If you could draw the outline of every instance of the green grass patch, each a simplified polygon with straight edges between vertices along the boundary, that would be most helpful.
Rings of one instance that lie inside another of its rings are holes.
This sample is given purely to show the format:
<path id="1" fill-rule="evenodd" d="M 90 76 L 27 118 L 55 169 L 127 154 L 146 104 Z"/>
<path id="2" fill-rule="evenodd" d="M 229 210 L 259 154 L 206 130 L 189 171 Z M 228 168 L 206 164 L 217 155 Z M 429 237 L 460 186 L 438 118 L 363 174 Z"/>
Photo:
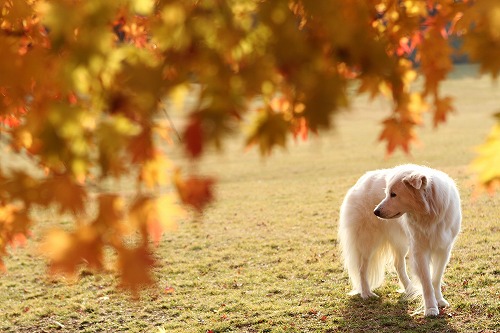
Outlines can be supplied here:
<path id="1" fill-rule="evenodd" d="M 474 179 L 468 168 L 476 146 L 483 141 L 490 128 L 500 95 L 488 79 L 476 79 L 468 75 L 469 67 L 462 67 L 442 88 L 455 97 L 456 114 L 436 131 L 429 124 L 419 131 L 422 147 L 413 149 L 411 157 L 398 153 L 387 160 L 384 146 L 376 141 L 381 128 L 380 121 L 389 114 L 390 103 L 379 100 L 369 103 L 363 97 L 355 100 L 349 113 L 338 115 L 335 130 L 303 142 L 290 142 L 287 151 L 277 151 L 268 159 L 261 158 L 256 151 L 244 152 L 239 138 L 226 145 L 223 153 L 207 154 L 198 169 L 217 178 L 217 201 L 203 215 L 180 221 L 178 230 L 165 235 L 157 251 L 160 267 L 155 271 L 159 288 L 144 292 L 140 301 L 132 301 L 130 295 L 116 288 L 116 278 L 112 272 L 97 276 L 85 271 L 76 282 L 47 277 L 45 263 L 36 253 L 41 231 L 56 223 L 50 214 L 44 214 L 35 229 L 33 238 L 25 248 L 16 249 L 6 261 L 8 272 L 0 277 L 0 332 L 160 332 L 159 327 L 168 332 L 499 332 L 500 231 L 498 221 L 499 197 L 481 196 L 473 200 Z M 462 231 L 456 244 L 445 277 L 444 295 L 452 306 L 436 319 L 425 319 L 422 314 L 413 315 L 421 304 L 419 300 L 404 301 L 398 292 L 397 277 L 389 271 L 384 284 L 378 291 L 379 299 L 366 301 L 348 295 L 349 283 L 342 266 L 337 241 L 337 230 L 339 206 L 348 188 L 367 170 L 391 166 L 406 162 L 420 163 L 444 170 L 456 179 L 461 192 L 464 218 Z M 189 165 L 175 149 L 172 154 L 180 164 Z M 175 290 L 165 293 L 167 287 Z"/>

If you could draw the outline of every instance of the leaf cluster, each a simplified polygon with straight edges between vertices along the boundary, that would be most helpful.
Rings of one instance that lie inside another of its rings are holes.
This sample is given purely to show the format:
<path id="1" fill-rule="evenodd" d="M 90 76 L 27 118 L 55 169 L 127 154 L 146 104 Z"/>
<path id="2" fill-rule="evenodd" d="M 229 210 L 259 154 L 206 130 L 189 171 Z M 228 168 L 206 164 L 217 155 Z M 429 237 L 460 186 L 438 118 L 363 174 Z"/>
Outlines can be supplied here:
<path id="1" fill-rule="evenodd" d="M 480 63 L 482 71 L 496 77 L 500 71 L 498 3 L 492 0 L 473 1 L 429 0 L 310 1 L 290 0 L 257 1 L 253 0 L 202 1 L 148 0 L 81 1 L 1 0 L 0 6 L 0 113 L 2 144 L 31 160 L 38 167 L 35 174 L 13 168 L 0 167 L 0 252 L 27 236 L 32 223 L 31 208 L 57 206 L 61 214 L 70 214 L 76 223 L 73 231 L 56 230 L 49 235 L 44 251 L 49 257 L 52 270 L 74 275 L 82 263 L 97 270 L 104 269 L 103 254 L 108 247 L 117 253 L 116 267 L 122 277 L 121 285 L 135 292 L 152 282 L 150 271 L 154 264 L 150 243 L 159 241 L 163 230 L 170 228 L 181 214 L 180 202 L 200 212 L 213 200 L 214 179 L 196 174 L 185 176 L 173 164 L 162 147 L 179 139 L 187 156 L 196 164 L 209 146 L 221 148 L 225 139 L 248 120 L 247 145 L 257 145 L 262 154 L 270 154 L 276 146 L 285 146 L 289 136 L 306 139 L 308 135 L 332 126 L 333 118 L 356 94 L 385 95 L 392 103 L 392 112 L 382 123 L 381 140 L 386 142 L 388 155 L 400 148 L 409 153 L 410 144 L 417 140 L 415 127 L 423 124 L 423 112 L 432 112 L 435 126 L 445 121 L 454 108 L 452 96 L 442 96 L 439 86 L 453 67 L 449 36 L 458 35 L 465 39 L 464 48 L 471 59 Z M 491 144 L 490 140 L 477 164 L 484 184 L 495 184 L 500 178 L 490 162 L 498 155 L 497 143 Z M 170 114 L 185 107 L 184 102 L 188 94 L 193 101 L 185 125 L 179 135 L 170 123 Z M 103 181 L 135 178 L 133 196 L 102 188 Z M 89 213 L 89 202 L 98 203 L 97 215 Z M 424 83 L 420 90 L 413 84 L 420 76 Z"/>

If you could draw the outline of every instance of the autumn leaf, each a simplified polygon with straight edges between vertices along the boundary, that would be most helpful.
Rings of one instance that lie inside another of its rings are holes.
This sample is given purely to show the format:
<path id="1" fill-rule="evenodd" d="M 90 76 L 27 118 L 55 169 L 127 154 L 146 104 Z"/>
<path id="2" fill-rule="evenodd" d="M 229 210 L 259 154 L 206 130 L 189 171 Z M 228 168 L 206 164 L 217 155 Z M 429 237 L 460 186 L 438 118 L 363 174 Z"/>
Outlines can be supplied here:
<path id="1" fill-rule="evenodd" d="M 155 150 L 152 135 L 152 128 L 148 127 L 143 127 L 141 132 L 137 135 L 130 138 L 129 141 L 128 147 L 127 147 L 131 157 L 132 163 L 143 163 L 154 158 Z"/>
<path id="2" fill-rule="evenodd" d="M 191 158 L 199 158 L 203 151 L 204 141 L 204 136 L 201 122 L 200 117 L 192 116 L 189 121 L 185 128 L 184 132 L 182 136 L 186 151 Z"/>
<path id="3" fill-rule="evenodd" d="M 294 119 L 292 122 L 292 132 L 295 139 L 299 138 L 305 142 L 308 138 L 309 132 L 310 130 L 308 126 L 307 121 L 304 117 L 299 117 L 298 119 Z M 313 132 L 316 133 L 318 132 Z"/>
<path id="4" fill-rule="evenodd" d="M 48 178 L 38 185 L 40 193 L 40 204 L 48 205 L 53 203 L 59 205 L 59 209 L 60 213 L 71 213 L 76 214 L 84 212 L 87 197 L 87 193 L 84 187 L 76 182 L 70 175 L 64 174 L 59 174 Z"/>
<path id="5" fill-rule="evenodd" d="M 68 232 L 61 229 L 54 229 L 47 234 L 43 243 L 40 249 L 40 253 L 49 258 L 49 270 L 52 274 L 61 273 L 70 277 L 74 277 L 82 265 L 86 265 L 92 269 L 101 270 L 103 267 L 103 241 L 97 229 L 90 225 L 82 225 L 72 232 Z"/>
<path id="6" fill-rule="evenodd" d="M 138 197 L 131 205 L 129 212 L 129 220 L 133 227 L 133 229 L 141 231 L 144 239 L 148 239 L 148 235 L 150 236 L 153 242 L 157 245 L 159 244 L 162 234 L 167 230 L 176 230 L 176 222 L 184 213 L 180 206 L 176 203 L 175 196 L 171 194 L 156 198 L 145 196 Z"/>
<path id="7" fill-rule="evenodd" d="M 183 178 L 179 169 L 174 172 L 174 182 L 182 202 L 183 203 L 193 208 L 198 212 L 202 212 L 205 207 L 214 200 L 213 189 L 215 181 L 213 178 L 208 177 L 190 176 L 186 178 Z"/>
<path id="8" fill-rule="evenodd" d="M 262 155 L 269 155 L 275 146 L 285 147 L 286 143 L 286 137 L 289 130 L 289 124 L 286 122 L 282 113 L 275 112 L 268 108 L 257 110 L 257 113 L 250 126 L 246 142 L 247 148 L 257 143 Z"/>
<path id="9" fill-rule="evenodd" d="M 486 140 L 482 145 L 477 148 L 477 155 L 471 164 L 472 169 L 477 172 L 479 182 L 485 186 L 492 194 L 499 185 L 500 187 L 500 114 L 495 115 L 497 122 L 493 127 Z"/>
<path id="10" fill-rule="evenodd" d="M 6 270 L 1 257 L 7 254 L 7 246 L 15 247 L 24 245 L 28 236 L 30 235 L 30 229 L 32 222 L 27 213 L 27 211 L 16 205 L 10 204 L 0 206 L 0 270 L 4 271 Z"/>
<path id="11" fill-rule="evenodd" d="M 129 148 L 133 154 L 137 153 L 137 146 L 130 143 L 131 138 L 141 134 L 141 127 L 123 115 L 116 115 L 111 117 L 107 117 L 102 120 L 96 130 L 97 142 L 99 149 L 99 164 L 102 171 L 103 177 L 109 175 L 118 176 L 127 171 L 126 164 L 126 159 L 124 153 L 124 148 L 129 144 Z M 139 137 L 143 140 L 147 137 Z M 145 150 L 151 149 L 149 146 Z"/>
<path id="12" fill-rule="evenodd" d="M 131 291 L 135 299 L 139 296 L 139 291 L 147 287 L 153 286 L 155 282 L 151 272 L 156 263 L 151 251 L 144 243 L 140 247 L 132 248 L 120 247 L 116 249 L 118 255 L 117 266 L 117 270 L 120 275 L 120 287 Z"/>
<path id="13" fill-rule="evenodd" d="M 453 98 L 448 96 L 447 97 L 441 98 L 436 98 L 434 102 L 435 109 L 433 113 L 433 121 L 434 127 L 436 127 L 441 123 L 442 123 L 446 122 L 448 114 L 453 112 L 454 111 L 453 104 Z"/>
<path id="14" fill-rule="evenodd" d="M 172 168 L 172 163 L 164 154 L 160 152 L 156 152 L 152 159 L 145 161 L 140 168 L 140 171 L 138 176 L 140 181 L 144 183 L 148 187 L 152 189 L 158 186 L 163 186 L 168 184 L 169 180 L 167 174 Z"/>
<path id="15" fill-rule="evenodd" d="M 409 153 L 409 146 L 411 142 L 417 141 L 417 139 L 413 128 L 415 123 L 409 122 L 405 122 L 398 119 L 399 118 L 391 117 L 383 121 L 384 128 L 379 138 L 380 141 L 387 141 L 387 154 L 390 155 L 394 152 L 396 148 L 401 148 L 404 152 Z"/>
<path id="16" fill-rule="evenodd" d="M 3 180 L 0 184 L 0 197 L 11 202 L 18 200 L 22 201 L 26 208 L 30 208 L 33 204 L 46 203 L 41 197 L 41 181 L 33 177 L 24 171 L 16 170 L 12 170 L 8 176 L 3 176 L 0 171 L 0 179 Z"/>
<path id="17" fill-rule="evenodd" d="M 115 194 L 101 194 L 98 198 L 98 213 L 96 218 L 92 221 L 92 225 L 102 237 L 108 236 L 111 243 L 113 242 L 120 241 L 120 236 L 127 231 L 122 222 L 123 222 L 125 211 L 125 204 L 123 198 Z"/>

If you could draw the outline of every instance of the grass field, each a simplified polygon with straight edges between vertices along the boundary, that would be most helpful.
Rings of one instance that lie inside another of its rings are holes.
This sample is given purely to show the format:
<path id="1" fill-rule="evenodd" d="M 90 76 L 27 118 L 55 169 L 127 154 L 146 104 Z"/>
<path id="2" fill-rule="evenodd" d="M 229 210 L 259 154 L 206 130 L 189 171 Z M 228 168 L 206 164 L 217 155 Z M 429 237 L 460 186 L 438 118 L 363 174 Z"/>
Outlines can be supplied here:
<path id="1" fill-rule="evenodd" d="M 290 143 L 286 151 L 277 151 L 270 158 L 262 159 L 255 150 L 244 152 L 242 140 L 228 145 L 222 154 L 209 154 L 197 168 L 200 172 L 213 175 L 218 179 L 217 200 L 201 217 L 188 218 L 180 223 L 177 231 L 166 235 L 158 249 L 158 256 L 162 266 L 157 269 L 158 288 L 144 293 L 140 302 L 132 302 L 130 296 L 116 289 L 114 274 L 95 275 L 84 271 L 76 284 L 46 277 L 44 261 L 37 256 L 35 249 L 42 230 L 55 223 L 49 214 L 43 214 L 32 239 L 25 248 L 15 250 L 6 261 L 8 272 L 0 277 L 0 332 L 480 332 L 500 332 L 500 225 L 499 220 L 500 196 L 471 198 L 476 183 L 467 165 L 474 156 L 474 147 L 481 143 L 493 123 L 492 113 L 497 111 L 500 92 L 487 78 L 479 79 L 471 76 L 471 67 L 466 65 L 453 74 L 443 89 L 454 96 L 457 111 L 444 126 L 434 131 L 429 122 L 419 132 L 422 143 L 409 157 L 399 153 L 385 159 L 385 147 L 377 141 L 381 120 L 388 115 L 389 103 L 378 100 L 370 104 L 364 98 L 356 99 L 349 113 L 339 115 L 335 130 L 304 142 Z M 406 302 L 400 299 L 395 273 L 390 271 L 382 288 L 378 289 L 379 299 L 367 301 L 347 295 L 349 284 L 340 260 L 336 234 L 340 203 L 346 191 L 365 170 L 390 166 L 404 162 L 422 163 L 448 172 L 458 183 L 462 195 L 463 227 L 445 275 L 444 297 L 452 304 L 437 319 L 427 319 L 415 312 L 420 306 L 420 300 Z M 180 164 L 187 165 L 177 150 L 172 153 Z M 164 292 L 168 286 L 173 292 Z"/>

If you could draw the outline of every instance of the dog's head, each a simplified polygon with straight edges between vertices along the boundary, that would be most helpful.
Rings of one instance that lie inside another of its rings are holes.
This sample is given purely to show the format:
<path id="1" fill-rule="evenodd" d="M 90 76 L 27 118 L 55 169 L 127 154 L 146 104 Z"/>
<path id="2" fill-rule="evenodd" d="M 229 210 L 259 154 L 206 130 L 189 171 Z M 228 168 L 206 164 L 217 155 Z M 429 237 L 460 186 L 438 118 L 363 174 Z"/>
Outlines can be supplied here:
<path id="1" fill-rule="evenodd" d="M 397 218 L 408 212 L 422 214 L 430 214 L 430 207 L 426 197 L 426 193 L 431 179 L 421 171 L 409 170 L 396 171 L 387 181 L 387 185 L 385 191 L 386 197 L 374 208 L 374 214 L 383 219 L 392 219 Z"/>

